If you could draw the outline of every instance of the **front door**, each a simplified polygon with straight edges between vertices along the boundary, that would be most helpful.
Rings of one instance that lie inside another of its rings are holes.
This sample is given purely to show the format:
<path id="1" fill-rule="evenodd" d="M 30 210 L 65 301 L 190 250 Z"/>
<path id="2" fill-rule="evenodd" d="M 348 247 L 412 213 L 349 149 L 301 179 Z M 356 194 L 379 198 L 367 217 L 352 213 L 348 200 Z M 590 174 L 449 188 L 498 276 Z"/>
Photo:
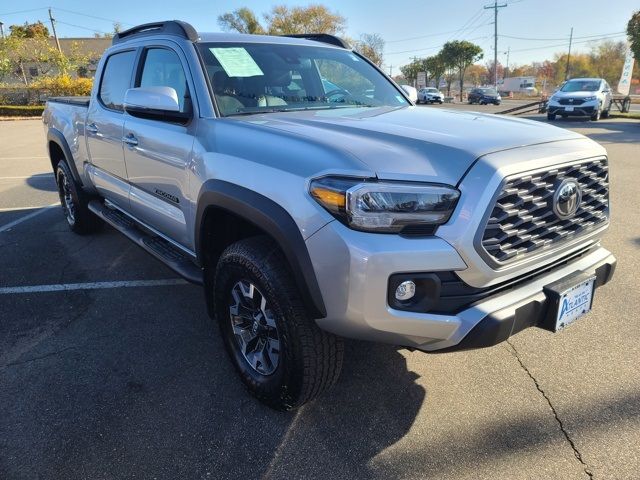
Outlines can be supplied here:
<path id="1" fill-rule="evenodd" d="M 106 60 L 102 72 L 101 78 L 95 80 L 100 82 L 94 100 L 90 105 L 85 126 L 86 142 L 92 167 L 88 170 L 96 187 L 104 197 L 123 207 L 129 207 L 127 173 L 125 166 L 122 141 L 124 122 L 124 115 L 123 104 L 125 92 L 131 85 L 136 54 L 136 50 L 126 50 L 111 54 Z"/>
<path id="2" fill-rule="evenodd" d="M 171 239 L 188 249 L 192 249 L 186 221 L 190 212 L 190 203 L 187 197 L 188 187 L 188 164 L 193 146 L 195 122 L 181 124 L 162 120 L 139 118 L 127 114 L 124 129 L 124 152 L 130 186 L 130 203 L 132 213 L 138 218 Z M 138 68 L 138 77 L 135 82 L 135 87 L 147 87 L 164 86 L 174 88 L 178 95 L 182 112 L 192 112 L 188 84 L 182 59 L 170 46 L 159 45 L 146 48 L 141 55 L 142 68 Z"/>

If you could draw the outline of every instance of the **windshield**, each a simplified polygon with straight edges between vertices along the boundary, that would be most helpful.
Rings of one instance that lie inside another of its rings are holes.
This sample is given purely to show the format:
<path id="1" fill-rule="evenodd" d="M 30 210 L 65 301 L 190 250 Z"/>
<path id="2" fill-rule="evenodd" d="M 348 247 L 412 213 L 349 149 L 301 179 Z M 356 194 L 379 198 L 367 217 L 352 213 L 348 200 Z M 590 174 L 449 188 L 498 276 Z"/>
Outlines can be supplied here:
<path id="1" fill-rule="evenodd" d="M 494 89 L 486 88 L 484 89 L 480 89 L 481 92 L 486 95 L 497 95 L 497 91 Z"/>
<path id="2" fill-rule="evenodd" d="M 600 81 L 593 81 L 595 80 L 585 81 L 573 80 L 568 82 L 564 84 L 560 90 L 564 92 L 570 92 L 593 91 L 597 91 L 600 86 Z"/>
<path id="3" fill-rule="evenodd" d="M 223 116 L 242 115 L 267 112 L 354 107 L 409 106 L 408 102 L 386 77 L 366 61 L 351 51 L 325 47 L 255 43 L 199 43 L 198 47 L 211 83 L 217 106 Z"/>

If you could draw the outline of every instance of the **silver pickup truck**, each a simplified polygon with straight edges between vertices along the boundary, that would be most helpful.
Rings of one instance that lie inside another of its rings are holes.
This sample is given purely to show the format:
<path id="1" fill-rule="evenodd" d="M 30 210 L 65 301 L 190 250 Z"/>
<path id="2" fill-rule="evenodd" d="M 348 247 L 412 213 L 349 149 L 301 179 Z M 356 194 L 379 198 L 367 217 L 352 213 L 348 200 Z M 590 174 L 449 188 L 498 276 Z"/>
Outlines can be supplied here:
<path id="1" fill-rule="evenodd" d="M 190 25 L 176 20 L 139 26 L 117 34 L 99 64 L 91 97 L 50 99 L 43 116 L 49 153 L 66 219 L 72 231 L 84 235 L 108 223 L 183 277 L 204 287 L 210 317 L 217 322 L 234 366 L 252 394 L 276 409 L 290 409 L 302 405 L 336 383 L 344 356 L 341 337 L 359 338 L 431 352 L 490 347 L 531 325 L 557 332 L 591 309 L 594 290 L 611 280 L 616 260 L 599 242 L 609 223 L 608 159 L 602 146 L 576 133 L 537 122 L 413 106 L 402 89 L 374 65 L 338 38 L 322 34 L 287 37 L 197 33 Z"/>

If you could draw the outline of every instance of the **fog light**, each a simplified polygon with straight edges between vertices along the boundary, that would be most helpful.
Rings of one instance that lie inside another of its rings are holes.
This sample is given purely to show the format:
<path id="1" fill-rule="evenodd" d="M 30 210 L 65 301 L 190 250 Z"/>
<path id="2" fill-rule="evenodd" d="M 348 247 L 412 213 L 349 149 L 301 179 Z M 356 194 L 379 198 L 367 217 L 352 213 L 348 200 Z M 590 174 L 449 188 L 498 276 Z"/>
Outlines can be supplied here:
<path id="1" fill-rule="evenodd" d="M 401 283 L 396 289 L 395 293 L 395 297 L 397 300 L 404 301 L 409 300 L 415 296 L 415 290 L 416 286 L 414 282 L 410 280 L 408 280 Z"/>

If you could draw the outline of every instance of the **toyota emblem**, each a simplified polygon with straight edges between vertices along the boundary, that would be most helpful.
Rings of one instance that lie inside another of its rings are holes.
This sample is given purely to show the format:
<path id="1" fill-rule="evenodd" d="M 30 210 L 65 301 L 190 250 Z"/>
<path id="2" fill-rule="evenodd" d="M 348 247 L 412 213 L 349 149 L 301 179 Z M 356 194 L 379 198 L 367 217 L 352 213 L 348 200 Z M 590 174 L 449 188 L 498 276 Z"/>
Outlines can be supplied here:
<path id="1" fill-rule="evenodd" d="M 582 198 L 582 192 L 579 183 L 572 179 L 567 179 L 560 184 L 555 193 L 553 199 L 553 212 L 561 219 L 567 219 L 575 215 L 580 205 Z"/>

